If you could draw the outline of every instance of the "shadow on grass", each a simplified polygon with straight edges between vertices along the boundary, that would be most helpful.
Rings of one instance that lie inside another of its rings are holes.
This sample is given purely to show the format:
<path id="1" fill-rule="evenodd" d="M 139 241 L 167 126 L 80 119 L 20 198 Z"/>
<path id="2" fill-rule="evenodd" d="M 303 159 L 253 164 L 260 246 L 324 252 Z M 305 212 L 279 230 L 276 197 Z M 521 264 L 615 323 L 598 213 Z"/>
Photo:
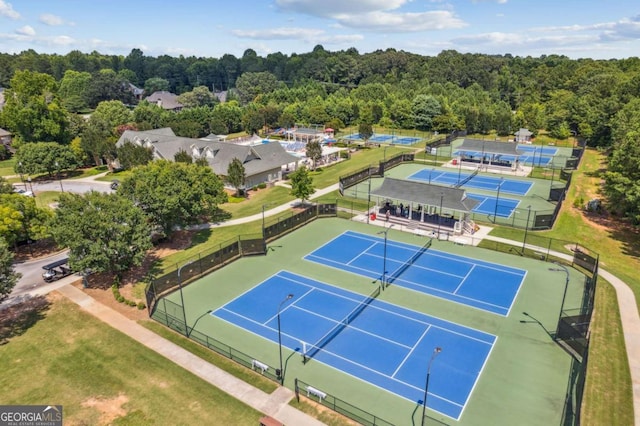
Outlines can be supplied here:
<path id="1" fill-rule="evenodd" d="M 50 305 L 49 301 L 43 296 L 27 297 L 17 302 L 0 310 L 0 345 L 8 344 L 11 338 L 22 335 L 40 320 L 45 318 L 45 314 Z"/>

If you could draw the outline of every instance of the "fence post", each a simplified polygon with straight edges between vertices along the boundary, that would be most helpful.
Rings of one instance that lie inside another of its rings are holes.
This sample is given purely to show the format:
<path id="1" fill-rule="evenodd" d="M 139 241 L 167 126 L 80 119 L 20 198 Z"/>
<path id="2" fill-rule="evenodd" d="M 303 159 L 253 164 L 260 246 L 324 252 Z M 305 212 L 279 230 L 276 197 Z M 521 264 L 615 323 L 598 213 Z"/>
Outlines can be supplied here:
<path id="1" fill-rule="evenodd" d="M 295 394 L 297 402 L 300 402 L 299 393 L 299 389 L 298 380 L 296 377 L 294 380 L 294 386 Z"/>

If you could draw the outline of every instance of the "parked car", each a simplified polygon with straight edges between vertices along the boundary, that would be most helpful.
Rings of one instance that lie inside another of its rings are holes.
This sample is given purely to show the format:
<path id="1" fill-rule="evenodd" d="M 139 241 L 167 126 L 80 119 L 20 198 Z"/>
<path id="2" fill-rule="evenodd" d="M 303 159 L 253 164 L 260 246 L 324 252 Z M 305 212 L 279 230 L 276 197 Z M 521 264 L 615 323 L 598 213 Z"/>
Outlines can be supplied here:
<path id="1" fill-rule="evenodd" d="M 15 192 L 22 195 L 26 196 L 33 197 L 33 193 L 30 191 L 21 188 L 17 188 L 13 191 Z"/>

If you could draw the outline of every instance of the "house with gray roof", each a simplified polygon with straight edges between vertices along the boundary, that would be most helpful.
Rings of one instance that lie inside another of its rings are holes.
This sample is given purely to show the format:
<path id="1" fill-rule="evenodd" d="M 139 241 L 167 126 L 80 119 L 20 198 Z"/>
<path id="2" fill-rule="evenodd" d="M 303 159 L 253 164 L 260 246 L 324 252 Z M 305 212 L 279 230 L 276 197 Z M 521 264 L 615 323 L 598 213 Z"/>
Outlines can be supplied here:
<path id="1" fill-rule="evenodd" d="M 144 99 L 150 103 L 155 104 L 166 110 L 176 111 L 180 111 L 183 107 L 183 105 L 177 101 L 178 96 L 172 93 L 165 91 L 156 91 Z"/>
<path id="2" fill-rule="evenodd" d="M 182 150 L 190 155 L 195 159 L 205 158 L 214 172 L 225 180 L 229 164 L 236 158 L 242 162 L 245 169 L 247 187 L 252 187 L 261 183 L 273 182 L 281 179 L 283 169 L 296 164 L 298 158 L 286 152 L 282 146 L 277 142 L 264 143 L 260 140 L 258 144 L 240 144 L 229 141 L 194 139 L 176 136 L 170 127 L 146 131 L 125 131 L 115 145 L 119 147 L 128 141 L 132 143 L 152 149 L 154 158 L 174 161 L 175 155 Z"/>

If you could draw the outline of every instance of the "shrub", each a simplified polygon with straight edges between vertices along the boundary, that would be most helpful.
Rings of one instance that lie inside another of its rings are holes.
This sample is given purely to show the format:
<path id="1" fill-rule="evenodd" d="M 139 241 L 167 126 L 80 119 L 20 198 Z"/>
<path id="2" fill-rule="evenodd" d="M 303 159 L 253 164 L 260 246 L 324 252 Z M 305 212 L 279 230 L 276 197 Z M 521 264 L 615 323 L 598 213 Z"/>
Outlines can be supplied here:
<path id="1" fill-rule="evenodd" d="M 145 303 L 141 302 L 138 302 L 137 304 L 137 308 L 140 310 L 142 310 L 146 308 L 146 307 Z"/>
<path id="2" fill-rule="evenodd" d="M 116 299 L 119 303 L 124 303 L 126 299 L 121 295 L 118 295 Z"/>
<path id="3" fill-rule="evenodd" d="M 136 307 L 137 305 L 137 303 L 136 302 L 132 300 L 128 300 L 127 303 L 128 305 L 132 307 Z"/>
<path id="4" fill-rule="evenodd" d="M 266 183 L 262 182 L 263 183 L 258 184 L 258 188 L 261 189 L 265 189 L 267 187 Z"/>
<path id="5" fill-rule="evenodd" d="M 582 196 L 578 196 L 580 197 L 575 198 L 573 204 L 574 207 L 577 208 L 582 209 L 584 205 L 584 199 Z"/>

